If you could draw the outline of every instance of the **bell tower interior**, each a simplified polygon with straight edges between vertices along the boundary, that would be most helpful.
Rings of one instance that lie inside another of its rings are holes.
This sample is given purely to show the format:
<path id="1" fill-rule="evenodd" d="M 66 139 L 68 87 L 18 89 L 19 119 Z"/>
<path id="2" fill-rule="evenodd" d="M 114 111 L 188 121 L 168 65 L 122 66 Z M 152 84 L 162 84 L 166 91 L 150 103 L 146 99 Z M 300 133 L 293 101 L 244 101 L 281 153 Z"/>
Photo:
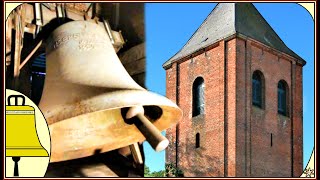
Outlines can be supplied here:
<path id="1" fill-rule="evenodd" d="M 6 21 L 6 65 L 5 67 L 6 79 L 5 78 L 6 88 L 18 91 L 24 94 L 38 105 L 40 102 L 47 73 L 47 59 L 46 48 L 48 48 L 47 40 L 48 36 L 57 28 L 66 23 L 73 21 L 85 21 L 97 24 L 105 30 L 111 40 L 114 50 L 132 79 L 141 87 L 145 87 L 145 42 L 144 19 L 144 3 L 23 3 L 12 11 Z M 73 160 L 50 164 L 46 176 L 49 177 L 87 177 L 100 175 L 101 176 L 118 176 L 122 177 L 133 176 L 143 176 L 144 164 L 137 165 L 135 168 L 128 166 L 128 162 L 130 163 L 134 161 L 132 156 L 127 153 L 131 151 L 125 148 L 118 151 L 113 151 L 101 154 L 97 148 L 96 156 L 84 158 L 80 160 Z M 142 144 L 137 147 L 142 151 L 142 159 L 144 159 Z M 106 162 L 104 158 L 109 159 Z"/>

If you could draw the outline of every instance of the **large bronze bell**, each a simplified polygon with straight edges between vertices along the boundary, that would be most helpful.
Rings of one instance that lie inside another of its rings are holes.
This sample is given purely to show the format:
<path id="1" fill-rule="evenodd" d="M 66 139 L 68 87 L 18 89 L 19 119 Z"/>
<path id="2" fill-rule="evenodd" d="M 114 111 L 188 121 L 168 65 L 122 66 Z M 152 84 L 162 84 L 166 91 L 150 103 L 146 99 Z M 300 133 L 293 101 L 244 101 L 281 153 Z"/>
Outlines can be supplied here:
<path id="1" fill-rule="evenodd" d="M 133 144 L 147 139 L 155 150 L 163 150 L 168 144 L 167 140 L 158 132 L 166 129 L 175 124 L 182 117 L 182 111 L 172 102 L 164 97 L 148 91 L 138 85 L 129 75 L 121 63 L 115 51 L 105 30 L 95 23 L 84 21 L 74 21 L 62 25 L 53 31 L 47 40 L 46 59 L 46 77 L 42 97 L 39 105 L 49 125 L 52 145 L 51 162 L 63 161 L 92 155 L 97 152 L 105 152 Z"/>

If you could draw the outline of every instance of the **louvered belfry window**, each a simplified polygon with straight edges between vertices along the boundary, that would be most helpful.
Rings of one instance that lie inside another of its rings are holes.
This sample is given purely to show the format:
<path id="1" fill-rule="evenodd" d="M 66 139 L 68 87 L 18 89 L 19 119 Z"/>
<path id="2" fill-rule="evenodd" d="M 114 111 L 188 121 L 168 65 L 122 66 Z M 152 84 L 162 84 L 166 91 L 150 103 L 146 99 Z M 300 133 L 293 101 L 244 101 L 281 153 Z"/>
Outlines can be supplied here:
<path id="1" fill-rule="evenodd" d="M 281 80 L 280 82 L 279 80 L 278 87 L 278 113 L 282 114 L 283 115 L 287 115 L 287 85 L 285 81 Z"/>
<path id="2" fill-rule="evenodd" d="M 260 71 L 256 71 L 253 73 L 252 80 L 252 101 L 253 105 L 257 106 L 261 108 L 262 108 L 263 94 L 263 86 L 262 73 Z"/>
<path id="3" fill-rule="evenodd" d="M 205 105 L 204 88 L 204 81 L 202 77 L 197 77 L 193 84 L 193 114 L 192 112 L 193 117 L 202 114 L 204 114 Z"/>

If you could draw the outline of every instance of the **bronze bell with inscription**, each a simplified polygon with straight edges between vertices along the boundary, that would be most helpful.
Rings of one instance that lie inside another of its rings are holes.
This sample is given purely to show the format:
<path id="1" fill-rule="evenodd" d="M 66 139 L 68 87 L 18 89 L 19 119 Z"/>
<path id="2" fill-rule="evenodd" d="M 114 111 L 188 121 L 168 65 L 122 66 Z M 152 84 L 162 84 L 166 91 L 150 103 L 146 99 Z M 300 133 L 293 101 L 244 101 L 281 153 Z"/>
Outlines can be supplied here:
<path id="1" fill-rule="evenodd" d="M 105 152 L 127 146 L 146 139 L 157 152 L 167 148 L 168 140 L 160 132 L 177 123 L 182 116 L 182 112 L 177 105 L 165 97 L 148 91 L 137 84 L 129 75 L 121 63 L 110 41 L 105 29 L 94 23 L 86 21 L 72 21 L 60 26 L 52 32 L 47 40 L 46 55 L 46 77 L 42 97 L 39 105 L 49 125 L 52 145 L 51 162 L 56 162 L 84 157 L 92 155 L 96 152 Z"/>

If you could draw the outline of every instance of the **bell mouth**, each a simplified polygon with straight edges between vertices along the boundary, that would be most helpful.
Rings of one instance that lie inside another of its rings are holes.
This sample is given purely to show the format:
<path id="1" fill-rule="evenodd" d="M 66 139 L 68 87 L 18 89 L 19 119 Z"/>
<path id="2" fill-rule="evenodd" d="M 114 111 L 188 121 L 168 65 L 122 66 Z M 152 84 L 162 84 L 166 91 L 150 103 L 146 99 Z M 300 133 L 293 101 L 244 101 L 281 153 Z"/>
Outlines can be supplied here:
<path id="1" fill-rule="evenodd" d="M 52 150 L 50 162 L 56 162 L 80 158 L 90 156 L 95 154 L 98 152 L 106 152 L 130 145 L 136 142 L 140 142 L 145 140 L 145 138 L 134 124 L 127 123 L 121 112 L 121 108 L 114 109 L 111 109 L 85 114 L 58 122 L 50 125 L 49 126 L 51 134 Z M 163 114 L 157 120 L 147 117 L 160 131 L 164 130 L 177 123 L 176 122 L 175 116 L 180 113 L 181 114 L 180 110 L 169 106 L 159 106 L 163 110 Z M 162 148 L 161 144 L 158 148 Z"/>
<path id="2" fill-rule="evenodd" d="M 145 111 L 145 116 L 156 126 L 158 130 L 162 131 L 177 123 L 182 118 L 182 111 L 171 101 L 164 97 L 145 90 L 120 90 L 118 91 L 105 93 L 76 103 L 66 105 L 51 109 L 50 114 L 44 113 L 47 118 L 50 131 L 52 146 L 52 150 L 50 162 L 56 162 L 80 158 L 93 155 L 97 152 L 106 152 L 130 145 L 136 142 L 140 142 L 145 140 L 145 138 L 135 125 L 125 120 L 124 115 L 126 109 L 135 106 L 143 106 Z"/>

